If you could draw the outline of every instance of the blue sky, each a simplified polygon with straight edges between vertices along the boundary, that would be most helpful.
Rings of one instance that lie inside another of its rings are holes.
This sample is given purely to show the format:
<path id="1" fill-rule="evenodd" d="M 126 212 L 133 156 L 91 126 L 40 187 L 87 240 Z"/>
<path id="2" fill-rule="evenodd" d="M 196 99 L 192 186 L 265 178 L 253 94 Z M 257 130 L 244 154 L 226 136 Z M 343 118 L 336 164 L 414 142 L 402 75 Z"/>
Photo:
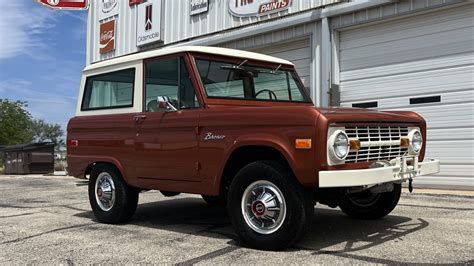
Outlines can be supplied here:
<path id="1" fill-rule="evenodd" d="M 28 109 L 34 118 L 40 118 L 50 122 L 61 124 L 65 130 L 68 121 L 74 114 L 81 75 L 81 71 L 85 65 L 86 53 L 86 27 L 87 11 L 56 11 L 42 6 L 31 0 L 17 0 L 13 1 L 2 1 L 2 8 L 0 12 L 0 98 L 7 98 L 11 100 L 23 100 L 28 102 Z"/>

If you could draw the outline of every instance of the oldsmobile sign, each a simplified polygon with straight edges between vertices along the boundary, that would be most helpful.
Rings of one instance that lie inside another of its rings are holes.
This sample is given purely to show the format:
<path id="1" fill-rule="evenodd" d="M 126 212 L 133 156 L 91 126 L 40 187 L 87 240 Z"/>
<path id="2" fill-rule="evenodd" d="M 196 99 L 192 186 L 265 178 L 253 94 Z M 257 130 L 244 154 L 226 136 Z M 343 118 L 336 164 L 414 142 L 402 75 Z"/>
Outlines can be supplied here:
<path id="1" fill-rule="evenodd" d="M 286 10 L 290 8 L 292 1 L 290 0 L 229 0 L 228 5 L 229 11 L 232 15 L 240 17 L 257 16 L 261 16 L 269 14 Z"/>

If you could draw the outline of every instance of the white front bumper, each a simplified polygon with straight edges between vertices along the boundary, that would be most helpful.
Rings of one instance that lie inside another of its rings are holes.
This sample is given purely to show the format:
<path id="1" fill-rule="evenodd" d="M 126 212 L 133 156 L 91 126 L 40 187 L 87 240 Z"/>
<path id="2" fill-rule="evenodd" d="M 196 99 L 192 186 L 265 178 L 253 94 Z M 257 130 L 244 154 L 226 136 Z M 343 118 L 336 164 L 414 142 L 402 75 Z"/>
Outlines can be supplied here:
<path id="1" fill-rule="evenodd" d="M 338 187 L 344 187 L 371 186 L 388 182 L 402 182 L 414 177 L 418 176 L 434 174 L 440 172 L 440 164 L 439 160 L 433 159 L 427 159 L 423 162 L 418 162 L 417 157 L 400 157 L 391 161 L 389 166 L 384 167 L 355 170 L 344 170 L 322 171 L 319 172 L 319 187 L 323 188 Z M 412 161 L 412 165 L 407 165 L 407 161 Z"/>

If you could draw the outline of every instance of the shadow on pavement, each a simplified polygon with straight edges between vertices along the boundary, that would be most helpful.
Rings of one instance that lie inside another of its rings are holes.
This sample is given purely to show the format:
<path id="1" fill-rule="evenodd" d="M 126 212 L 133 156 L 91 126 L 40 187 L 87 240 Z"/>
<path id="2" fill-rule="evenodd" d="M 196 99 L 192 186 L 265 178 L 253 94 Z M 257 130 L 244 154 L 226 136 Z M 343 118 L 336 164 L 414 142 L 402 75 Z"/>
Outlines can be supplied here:
<path id="1" fill-rule="evenodd" d="M 315 208 L 315 213 L 312 224 L 302 239 L 293 250 L 307 250 L 320 251 L 338 244 L 345 243 L 344 247 L 339 250 L 331 249 L 328 253 L 352 252 L 370 248 L 426 228 L 430 224 L 422 219 L 415 220 L 408 217 L 391 215 L 379 220 L 359 220 L 348 217 L 338 209 L 325 209 Z M 187 234 L 204 236 L 231 240 L 229 245 L 237 245 L 237 237 L 233 231 L 225 208 L 208 206 L 203 200 L 196 198 L 178 198 L 143 204 L 139 204 L 136 214 L 129 223 L 135 225 Z M 95 220 L 92 211 L 78 213 L 74 216 Z"/>

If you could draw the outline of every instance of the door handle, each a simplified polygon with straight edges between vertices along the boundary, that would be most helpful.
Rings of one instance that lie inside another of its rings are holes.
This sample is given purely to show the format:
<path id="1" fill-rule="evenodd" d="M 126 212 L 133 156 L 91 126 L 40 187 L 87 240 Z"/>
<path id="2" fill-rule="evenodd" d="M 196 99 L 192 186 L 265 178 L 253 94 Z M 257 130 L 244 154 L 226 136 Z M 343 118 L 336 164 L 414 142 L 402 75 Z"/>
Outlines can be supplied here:
<path id="1" fill-rule="evenodd" d="M 146 119 L 147 116 L 145 115 L 137 115 L 133 117 L 134 122 L 135 121 L 138 121 Z"/>

